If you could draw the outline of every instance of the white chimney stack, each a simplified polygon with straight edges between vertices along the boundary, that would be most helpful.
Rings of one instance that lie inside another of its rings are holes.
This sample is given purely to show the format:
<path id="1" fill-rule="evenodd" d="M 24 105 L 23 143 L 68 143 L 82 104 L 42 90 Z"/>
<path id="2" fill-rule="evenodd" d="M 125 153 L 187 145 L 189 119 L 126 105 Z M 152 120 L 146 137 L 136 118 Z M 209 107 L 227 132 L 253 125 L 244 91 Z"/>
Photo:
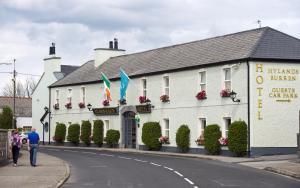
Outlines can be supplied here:
<path id="1" fill-rule="evenodd" d="M 109 48 L 98 48 L 94 49 L 95 51 L 95 67 L 97 67 L 104 63 L 107 60 L 111 57 L 113 57 L 123 55 L 125 54 L 125 50 L 119 49 L 118 46 L 118 41 L 115 37 L 114 41 L 109 41 Z"/>
<path id="2" fill-rule="evenodd" d="M 55 43 L 52 43 L 52 45 L 49 49 L 49 57 L 45 58 L 44 61 L 44 73 L 47 74 L 52 74 L 54 72 L 60 72 L 60 67 L 61 57 L 57 57 L 55 54 Z"/>

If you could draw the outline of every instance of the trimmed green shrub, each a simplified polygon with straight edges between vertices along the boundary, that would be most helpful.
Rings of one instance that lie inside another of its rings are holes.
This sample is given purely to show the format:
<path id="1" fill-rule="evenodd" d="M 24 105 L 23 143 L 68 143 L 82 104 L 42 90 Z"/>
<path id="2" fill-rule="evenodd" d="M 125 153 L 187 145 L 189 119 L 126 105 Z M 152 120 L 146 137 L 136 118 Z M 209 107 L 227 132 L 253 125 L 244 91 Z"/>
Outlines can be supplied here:
<path id="1" fill-rule="evenodd" d="M 220 153 L 221 149 L 220 142 L 219 144 L 219 140 L 221 136 L 221 133 L 220 128 L 217 124 L 207 125 L 204 131 L 204 140 L 205 140 L 204 144 L 205 148 L 208 152 L 210 154 L 214 155 L 218 155 Z"/>
<path id="2" fill-rule="evenodd" d="M 103 133 L 104 135 L 103 130 L 104 132 L 103 127 L 103 121 L 101 120 L 96 120 L 94 121 L 93 134 L 93 139 L 94 143 L 100 146 L 102 146 L 103 142 Z"/>
<path id="3" fill-rule="evenodd" d="M 190 142 L 190 130 L 188 126 L 186 125 L 181 125 L 177 131 L 176 134 L 176 141 L 177 147 L 179 147 L 182 152 L 187 152 L 189 150 Z"/>
<path id="4" fill-rule="evenodd" d="M 81 130 L 81 134 L 80 138 L 82 142 L 83 142 L 87 145 L 90 145 L 91 141 L 91 123 L 88 121 L 82 121 Z"/>
<path id="5" fill-rule="evenodd" d="M 67 140 L 72 143 L 75 144 L 79 144 L 80 129 L 80 125 L 78 124 L 71 124 L 68 128 L 68 133 Z"/>
<path id="6" fill-rule="evenodd" d="M 228 133 L 228 149 L 232 152 L 236 154 L 238 156 L 243 156 L 246 154 L 247 150 L 247 124 L 243 121 L 235 121 L 230 125 Z"/>
<path id="7" fill-rule="evenodd" d="M 55 130 L 55 134 L 53 138 L 53 140 L 54 140 L 59 143 L 63 143 L 65 139 L 66 133 L 66 125 L 63 123 L 57 123 L 56 126 Z"/>
<path id="8" fill-rule="evenodd" d="M 147 146 L 149 150 L 159 150 L 161 146 L 161 142 L 160 144 L 159 139 L 161 136 L 161 127 L 159 123 L 157 122 L 147 122 L 143 124 L 142 133 L 142 142 Z"/>
<path id="9" fill-rule="evenodd" d="M 120 132 L 117 130 L 109 129 L 108 131 L 107 129 L 106 138 L 106 142 L 110 147 L 114 147 L 115 144 L 118 144 L 120 137 Z"/>
<path id="10" fill-rule="evenodd" d="M 18 128 L 17 129 L 18 133 L 21 133 L 23 130 L 24 129 L 20 127 Z"/>
<path id="11" fill-rule="evenodd" d="M 3 129 L 11 129 L 13 128 L 12 125 L 13 116 L 11 108 L 9 106 L 5 106 L 4 105 L 3 110 L 0 116 L 0 128 Z"/>

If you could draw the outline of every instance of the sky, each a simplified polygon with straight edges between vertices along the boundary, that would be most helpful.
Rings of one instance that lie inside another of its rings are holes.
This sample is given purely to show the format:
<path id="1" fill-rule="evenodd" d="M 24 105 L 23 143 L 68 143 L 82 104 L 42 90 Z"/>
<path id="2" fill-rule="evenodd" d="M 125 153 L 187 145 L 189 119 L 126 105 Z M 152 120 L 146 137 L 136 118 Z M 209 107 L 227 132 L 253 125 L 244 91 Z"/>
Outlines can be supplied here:
<path id="1" fill-rule="evenodd" d="M 261 20 L 262 27 L 268 26 L 286 33 L 300 39 L 300 0 L 186 0 L 62 0 L 0 0 L 0 87 L 0 91 L 6 83 L 11 82 L 12 74 L 2 72 L 12 72 L 14 66 L 1 64 L 2 63 L 12 63 L 16 59 L 17 80 L 22 81 L 31 76 L 22 74 L 43 75 L 43 59 L 48 57 L 49 47 L 53 41 L 56 45 L 56 54 L 62 58 L 62 64 L 69 65 L 81 65 L 87 61 L 93 59 L 93 48 L 108 48 L 108 42 L 114 38 L 119 38 L 119 48 L 125 49 L 127 54 L 165 46 L 177 44 L 252 29 L 259 27 L 257 20 Z M 37 80 L 40 76 L 33 76 Z"/>

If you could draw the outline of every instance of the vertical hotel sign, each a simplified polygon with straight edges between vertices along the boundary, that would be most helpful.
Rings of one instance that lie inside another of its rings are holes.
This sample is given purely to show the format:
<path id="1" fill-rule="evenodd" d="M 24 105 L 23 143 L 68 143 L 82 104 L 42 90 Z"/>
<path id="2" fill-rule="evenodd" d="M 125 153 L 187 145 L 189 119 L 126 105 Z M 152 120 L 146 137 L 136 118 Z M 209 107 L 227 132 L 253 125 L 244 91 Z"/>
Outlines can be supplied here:
<path id="1" fill-rule="evenodd" d="M 273 99 L 274 102 L 280 102 L 278 103 L 286 102 L 288 103 L 293 102 L 294 99 L 298 98 L 297 88 L 293 87 L 296 84 L 286 84 L 289 83 L 294 82 L 298 79 L 299 73 L 299 69 L 295 68 L 288 68 L 276 67 L 276 66 L 265 69 L 263 64 L 258 63 L 255 67 L 256 75 L 255 82 L 256 80 L 256 84 L 257 104 L 257 120 L 263 120 L 263 116 L 262 112 L 263 106 L 263 96 L 266 90 L 268 98 Z M 265 81 L 268 81 L 268 85 L 270 84 L 272 87 L 266 89 L 264 86 Z M 282 84 L 278 87 L 274 87 L 278 83 L 285 83 L 283 88 Z M 264 74 L 265 72 L 266 70 L 266 74 Z"/>

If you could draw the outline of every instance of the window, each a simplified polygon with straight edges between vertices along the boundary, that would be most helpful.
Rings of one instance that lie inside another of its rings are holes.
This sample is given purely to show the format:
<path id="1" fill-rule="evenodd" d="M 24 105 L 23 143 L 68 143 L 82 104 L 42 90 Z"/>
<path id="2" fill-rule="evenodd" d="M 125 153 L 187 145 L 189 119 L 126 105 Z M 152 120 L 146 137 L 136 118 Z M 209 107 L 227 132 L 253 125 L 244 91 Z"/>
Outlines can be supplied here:
<path id="1" fill-rule="evenodd" d="M 225 131 L 225 137 L 228 138 L 228 132 L 231 122 L 231 118 L 230 117 L 226 117 L 225 119 L 224 117 Z"/>
<path id="2" fill-rule="evenodd" d="M 59 104 L 59 90 L 56 90 L 55 97 L 55 104 Z"/>
<path id="3" fill-rule="evenodd" d="M 86 97 L 86 91 L 85 87 L 81 87 L 81 102 L 85 103 Z"/>
<path id="4" fill-rule="evenodd" d="M 226 90 L 231 91 L 231 69 L 229 68 L 225 68 L 224 71 L 224 86 Z"/>
<path id="5" fill-rule="evenodd" d="M 199 73 L 200 87 L 200 91 L 206 91 L 206 71 L 203 71 Z"/>
<path id="6" fill-rule="evenodd" d="M 206 125 L 206 118 L 201 118 L 199 119 L 200 123 L 200 135 L 203 135 L 204 137 L 204 132 Z"/>
<path id="7" fill-rule="evenodd" d="M 141 82 L 142 94 L 140 95 L 144 96 L 147 96 L 147 80 L 146 79 L 142 79 Z"/>
<path id="8" fill-rule="evenodd" d="M 164 136 L 170 137 L 169 136 L 169 130 L 170 132 L 169 123 L 169 119 L 164 119 Z"/>
<path id="9" fill-rule="evenodd" d="M 72 103 L 72 89 L 68 89 L 68 103 Z"/>
<path id="10" fill-rule="evenodd" d="M 164 76 L 163 79 L 163 93 L 164 95 L 168 95 L 169 97 L 169 76 Z"/>
<path id="11" fill-rule="evenodd" d="M 106 134 L 109 129 L 109 120 L 104 120 L 104 137 L 106 137 Z"/>

